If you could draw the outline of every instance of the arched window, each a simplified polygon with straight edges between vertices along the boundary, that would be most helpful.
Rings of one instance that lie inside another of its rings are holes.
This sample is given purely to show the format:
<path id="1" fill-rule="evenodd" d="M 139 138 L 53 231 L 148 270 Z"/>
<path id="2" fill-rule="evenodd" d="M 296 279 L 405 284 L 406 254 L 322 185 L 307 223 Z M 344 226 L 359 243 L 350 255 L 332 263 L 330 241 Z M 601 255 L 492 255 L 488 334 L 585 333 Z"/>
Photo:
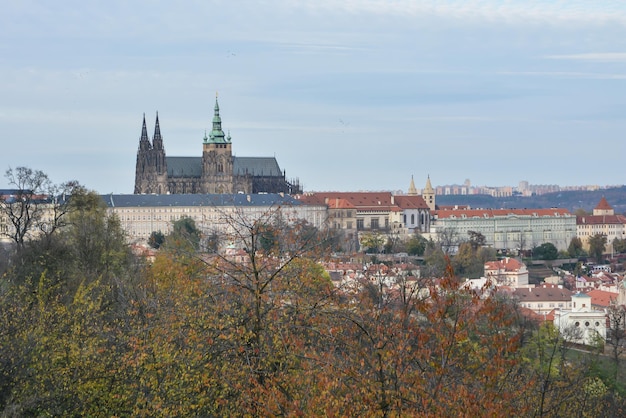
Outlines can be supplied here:
<path id="1" fill-rule="evenodd" d="M 415 223 L 415 215 L 413 214 L 411 214 L 411 225 L 414 225 Z"/>

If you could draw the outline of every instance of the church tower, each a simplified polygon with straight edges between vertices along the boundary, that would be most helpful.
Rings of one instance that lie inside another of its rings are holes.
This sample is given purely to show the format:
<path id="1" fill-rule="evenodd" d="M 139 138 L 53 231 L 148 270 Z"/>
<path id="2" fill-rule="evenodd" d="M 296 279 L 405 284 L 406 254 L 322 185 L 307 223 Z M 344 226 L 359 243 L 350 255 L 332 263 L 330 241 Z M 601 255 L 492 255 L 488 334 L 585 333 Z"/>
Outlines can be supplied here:
<path id="1" fill-rule="evenodd" d="M 219 111 L 219 106 L 216 93 L 216 99 L 214 109 L 214 114 L 212 124 L 212 130 L 209 136 L 205 135 L 203 142 L 202 171 L 202 193 L 209 193 L 226 194 L 233 193 L 233 165 L 232 146 L 230 134 L 226 137 L 222 127 Z"/>
<path id="2" fill-rule="evenodd" d="M 158 113 L 157 111 L 155 126 L 155 129 L 152 144 L 153 142 L 153 150 L 152 150 L 155 169 L 155 189 L 153 193 L 163 194 L 168 192 L 167 177 L 167 168 L 165 151 L 161 134 Z"/>
<path id="3" fill-rule="evenodd" d="M 431 184 L 430 178 L 428 175 L 426 184 L 423 190 L 422 191 L 422 197 L 429 207 L 430 211 L 434 211 L 436 207 L 435 198 L 435 191 L 433 188 Z"/>
<path id="4" fill-rule="evenodd" d="M 408 191 L 408 195 L 412 196 L 414 195 L 418 195 L 417 189 L 416 189 L 413 177 L 412 175 Z"/>
<path id="5" fill-rule="evenodd" d="M 135 183 L 134 194 L 151 193 L 167 193 L 167 168 L 162 136 L 161 135 L 159 121 L 157 112 L 153 141 L 151 142 L 148 136 L 145 118 L 144 114 L 142 126 L 142 131 L 139 143 L 139 148 L 137 154 Z"/>
<path id="6" fill-rule="evenodd" d="M 150 179 L 154 173 L 154 169 L 151 158 L 152 145 L 148 137 L 145 117 L 145 113 L 143 117 L 142 129 L 136 161 L 136 169 L 134 194 L 149 193 L 150 185 Z"/>

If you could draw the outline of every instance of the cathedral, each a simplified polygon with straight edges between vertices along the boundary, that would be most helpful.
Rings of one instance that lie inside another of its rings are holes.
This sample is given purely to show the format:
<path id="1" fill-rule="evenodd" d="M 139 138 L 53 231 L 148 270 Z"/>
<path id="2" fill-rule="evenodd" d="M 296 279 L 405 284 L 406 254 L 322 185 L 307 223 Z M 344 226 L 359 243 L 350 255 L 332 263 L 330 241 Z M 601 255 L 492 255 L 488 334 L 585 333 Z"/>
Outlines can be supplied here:
<path id="1" fill-rule="evenodd" d="M 287 181 L 285 172 L 281 170 L 275 157 L 238 157 L 232 155 L 232 144 L 230 134 L 226 135 L 222 129 L 218 102 L 216 97 L 211 133 L 207 138 L 206 131 L 202 143 L 203 148 L 202 157 L 182 157 L 166 156 L 157 113 L 154 134 L 151 142 L 148 136 L 144 114 L 142 130 L 136 162 L 135 194 L 226 194 L 243 193 L 247 194 L 266 193 L 281 193 L 292 194 L 303 193 L 298 181 Z"/>

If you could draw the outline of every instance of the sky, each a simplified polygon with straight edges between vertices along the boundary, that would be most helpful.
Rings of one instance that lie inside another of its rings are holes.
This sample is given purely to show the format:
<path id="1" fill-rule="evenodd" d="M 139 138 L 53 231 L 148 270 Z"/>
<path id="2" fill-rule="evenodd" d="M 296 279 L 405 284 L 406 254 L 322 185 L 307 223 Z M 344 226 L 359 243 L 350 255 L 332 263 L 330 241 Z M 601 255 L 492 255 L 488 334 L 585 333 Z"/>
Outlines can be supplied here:
<path id="1" fill-rule="evenodd" d="M 626 87 L 626 1 L 442 0 L 226 0 L 170 1 L 0 0 L 0 173 L 21 165 L 46 172 L 54 183 L 74 180 L 99 193 L 133 193 L 137 149 L 144 112 L 151 137 L 157 111 L 167 156 L 201 156 L 204 133 L 210 130 L 217 93 L 224 131 L 230 132 L 235 156 L 275 156 L 288 178 L 298 178 L 306 191 L 407 190 L 412 177 L 420 189 L 429 175 L 433 186 L 469 182 L 476 186 L 517 186 L 522 179 L 532 184 L 587 185 L 625 185 Z M 0 188 L 10 187 L 2 175 Z"/>

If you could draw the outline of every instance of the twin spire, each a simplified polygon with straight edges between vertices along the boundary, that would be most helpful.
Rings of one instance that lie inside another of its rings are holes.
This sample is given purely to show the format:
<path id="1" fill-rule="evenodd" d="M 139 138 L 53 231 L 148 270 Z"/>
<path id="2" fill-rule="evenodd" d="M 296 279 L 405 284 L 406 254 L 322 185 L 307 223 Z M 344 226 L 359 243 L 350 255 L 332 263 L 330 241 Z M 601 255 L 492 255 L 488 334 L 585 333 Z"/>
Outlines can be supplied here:
<path id="1" fill-rule="evenodd" d="M 223 143 L 231 143 L 231 138 L 230 133 L 225 134 L 222 128 L 221 118 L 219 112 L 218 95 L 216 91 L 216 96 L 214 110 L 214 114 L 212 122 L 212 129 L 208 138 L 205 130 L 204 142 Z M 147 132 L 145 112 L 143 115 L 142 131 L 140 141 L 140 150 L 163 149 L 163 139 L 160 130 L 160 124 L 157 110 L 154 134 L 152 142 L 151 142 Z"/>
<path id="2" fill-rule="evenodd" d="M 155 129 L 152 144 L 148 135 L 147 130 L 145 113 L 143 114 L 142 131 L 140 141 L 140 150 L 159 149 L 163 149 L 163 140 L 161 135 L 158 115 L 158 111 L 156 115 Z"/>

